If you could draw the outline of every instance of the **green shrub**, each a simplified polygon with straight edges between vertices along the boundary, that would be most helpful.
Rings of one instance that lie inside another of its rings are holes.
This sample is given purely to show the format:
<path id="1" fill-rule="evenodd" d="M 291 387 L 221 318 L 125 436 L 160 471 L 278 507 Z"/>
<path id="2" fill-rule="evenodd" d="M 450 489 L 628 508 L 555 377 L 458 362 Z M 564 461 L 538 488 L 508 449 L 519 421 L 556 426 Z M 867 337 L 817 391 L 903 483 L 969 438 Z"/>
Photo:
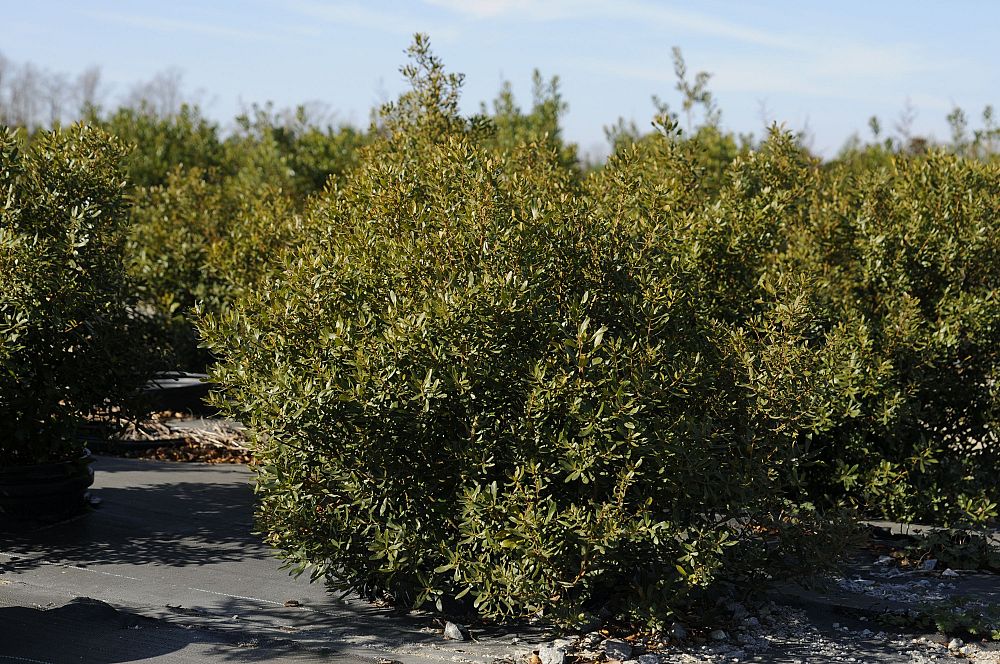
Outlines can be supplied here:
<path id="1" fill-rule="evenodd" d="M 999 498 L 994 477 L 999 469 L 996 443 L 998 347 L 1000 331 L 1000 246 L 993 228 L 1000 213 L 1000 172 L 998 166 L 934 152 L 925 156 L 895 159 L 891 168 L 860 174 L 837 174 L 818 190 L 809 226 L 792 251 L 821 286 L 831 316 L 858 331 L 857 362 L 868 375 L 855 396 L 850 416 L 817 445 L 825 462 L 813 476 L 815 486 L 835 497 L 846 496 L 874 513 L 892 518 L 943 521 L 981 521 L 996 516 Z"/>
<path id="2" fill-rule="evenodd" d="M 123 106 L 104 118 L 93 114 L 87 123 L 99 126 L 130 148 L 123 162 L 129 183 L 136 187 L 150 187 L 164 184 L 172 171 L 181 166 L 206 170 L 226 168 L 226 154 L 218 126 L 204 117 L 198 107 L 184 104 L 177 113 L 161 116 L 146 103 L 134 107 Z"/>
<path id="3" fill-rule="evenodd" d="M 577 145 L 563 141 L 560 120 L 568 109 L 559 89 L 559 77 L 553 77 L 547 82 L 536 68 L 532 78 L 532 106 L 530 112 L 525 112 L 518 106 L 510 82 L 505 82 L 489 110 L 483 103 L 480 114 L 494 124 L 486 142 L 490 147 L 501 150 L 510 150 L 527 143 L 540 143 L 558 152 L 561 165 L 567 168 L 580 169 Z"/>
<path id="4" fill-rule="evenodd" d="M 132 352 L 139 324 L 131 307 L 132 296 L 123 261 L 128 212 L 120 163 L 126 153 L 121 144 L 99 130 L 80 125 L 64 131 L 44 132 L 34 138 L 29 152 L 22 152 L 12 132 L 0 130 L 0 302 L 0 431 L 5 439 L 0 449 L 0 465 L 61 460 L 79 453 L 82 447 L 73 436 L 78 416 L 131 394 L 139 384 L 142 358 Z"/>
<path id="5" fill-rule="evenodd" d="M 769 283 L 761 278 L 782 248 L 781 225 L 797 217 L 812 168 L 782 137 L 765 153 L 738 160 L 722 201 L 703 200 L 697 189 L 697 172 L 668 135 L 619 156 L 585 187 L 547 143 L 494 151 L 479 124 L 465 122 L 457 113 L 458 85 L 418 39 L 407 72 L 415 88 L 385 110 L 385 138 L 364 149 L 357 168 L 313 202 L 305 220 L 313 239 L 289 252 L 283 273 L 270 275 L 219 315 L 201 321 L 206 342 L 223 359 L 214 369 L 228 412 L 251 425 L 257 441 L 261 527 L 293 566 L 345 588 L 388 594 L 405 605 L 467 597 L 484 616 L 524 615 L 540 611 L 571 622 L 602 605 L 647 618 L 666 615 L 690 593 L 722 577 L 751 577 L 821 565 L 838 547 L 821 514 L 784 500 L 807 431 L 826 426 L 821 415 L 796 411 L 798 400 L 839 403 L 819 374 L 840 351 L 844 336 L 816 329 L 810 301 L 790 276 Z M 800 380 L 801 368 L 818 368 L 813 380 Z"/>
<path id="6" fill-rule="evenodd" d="M 281 186 L 290 191 L 297 202 L 304 202 L 307 197 L 323 189 L 329 179 L 343 174 L 356 163 L 358 151 L 368 140 L 367 134 L 349 125 L 320 127 L 302 105 L 291 112 L 275 113 L 270 105 L 253 107 L 249 112 L 237 117 L 238 132 L 226 141 L 227 160 L 231 170 L 245 180 L 254 179 L 271 186 Z"/>
<path id="7" fill-rule="evenodd" d="M 201 370 L 211 360 L 199 342 L 190 318 L 196 306 L 209 313 L 217 313 L 227 307 L 240 292 L 262 276 L 283 247 L 292 242 L 296 234 L 296 220 L 293 214 L 293 203 L 281 189 L 236 178 L 213 182 L 214 178 L 200 170 L 177 168 L 169 175 L 164 185 L 137 191 L 128 246 L 129 269 L 136 282 L 137 292 L 145 307 L 154 314 L 164 333 L 153 344 L 166 347 L 172 357 L 173 368 Z"/>

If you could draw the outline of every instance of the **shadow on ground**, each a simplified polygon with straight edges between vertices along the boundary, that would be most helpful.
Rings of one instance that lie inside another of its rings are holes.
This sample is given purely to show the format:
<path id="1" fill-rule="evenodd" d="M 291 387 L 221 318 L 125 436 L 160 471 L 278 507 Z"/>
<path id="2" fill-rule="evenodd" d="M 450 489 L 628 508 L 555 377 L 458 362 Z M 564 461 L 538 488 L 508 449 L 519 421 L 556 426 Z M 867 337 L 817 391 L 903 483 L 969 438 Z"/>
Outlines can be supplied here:
<path id="1" fill-rule="evenodd" d="M 210 484 L 194 482 L 177 482 L 125 488 L 104 487 L 97 492 L 102 501 L 95 513 L 83 515 L 70 521 L 26 533 L 5 535 L 0 550 L 15 559 L 0 565 L 0 571 L 23 571 L 35 565 L 69 563 L 78 566 L 101 564 L 161 565 L 175 567 L 270 557 L 270 551 L 252 531 L 251 486 L 238 484 Z"/>
<path id="2" fill-rule="evenodd" d="M 220 662 L 311 661 L 328 658 L 359 661 L 328 646 L 320 649 L 306 649 L 294 641 L 278 638 L 269 638 L 244 632 L 237 633 L 211 629 L 185 627 L 120 611 L 105 603 L 87 598 L 78 598 L 58 608 L 0 607 L 0 660 L 27 661 L 37 664 L 60 664 L 71 661 L 86 664 L 107 664 L 138 661 L 189 662 L 207 659 Z"/>

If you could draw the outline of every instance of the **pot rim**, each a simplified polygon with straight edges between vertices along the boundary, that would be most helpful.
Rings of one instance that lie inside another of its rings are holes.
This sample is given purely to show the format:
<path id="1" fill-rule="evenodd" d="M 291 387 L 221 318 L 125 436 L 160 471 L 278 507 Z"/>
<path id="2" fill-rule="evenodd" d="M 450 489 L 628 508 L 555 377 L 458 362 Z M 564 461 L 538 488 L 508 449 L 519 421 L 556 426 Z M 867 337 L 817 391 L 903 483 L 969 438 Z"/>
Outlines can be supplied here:
<path id="1" fill-rule="evenodd" d="M 69 465 L 88 465 L 96 460 L 88 447 L 84 447 L 82 453 L 76 457 L 59 461 L 48 461 L 39 463 L 23 464 L 16 464 L 0 466 L 0 477 L 6 474 L 21 473 L 27 471 L 39 471 L 47 469 L 51 469 L 64 468 Z"/>

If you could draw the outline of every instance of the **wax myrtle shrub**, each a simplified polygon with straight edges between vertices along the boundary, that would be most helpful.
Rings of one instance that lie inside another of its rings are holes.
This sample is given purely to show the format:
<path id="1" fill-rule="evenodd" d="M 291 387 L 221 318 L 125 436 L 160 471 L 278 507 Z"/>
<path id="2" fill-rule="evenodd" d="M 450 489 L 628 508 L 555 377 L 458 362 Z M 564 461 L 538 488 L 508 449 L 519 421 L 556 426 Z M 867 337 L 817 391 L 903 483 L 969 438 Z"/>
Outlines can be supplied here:
<path id="1" fill-rule="evenodd" d="M 10 130 L 0 130 L 0 366 L 0 466 L 65 460 L 81 453 L 83 447 L 74 439 L 74 427 L 79 415 L 125 398 L 140 384 L 143 358 L 133 352 L 143 328 L 132 306 L 131 288 L 123 262 L 128 213 L 121 164 L 126 151 L 120 143 L 96 128 L 77 126 L 65 130 L 39 133 L 25 152 Z"/>
<path id="2" fill-rule="evenodd" d="M 383 110 L 383 135 L 362 151 L 357 167 L 316 199 L 304 215 L 305 239 L 285 253 L 283 271 L 269 273 L 226 310 L 201 320 L 201 333 L 220 360 L 213 370 L 223 408 L 250 425 L 256 439 L 260 527 L 293 567 L 343 588 L 388 595 L 403 605 L 466 599 L 485 617 L 545 613 L 570 623 L 603 605 L 633 616 L 661 617 L 719 578 L 750 578 L 822 564 L 840 543 L 819 511 L 785 500 L 806 431 L 824 429 L 823 414 L 842 407 L 839 394 L 818 376 L 835 364 L 845 337 L 820 321 L 809 285 L 788 274 L 762 279 L 783 247 L 780 229 L 800 216 L 802 193 L 815 169 L 780 135 L 763 154 L 736 161 L 731 184 L 718 202 L 702 198 L 694 168 L 666 125 L 660 139 L 622 152 L 596 177 L 583 183 L 545 141 L 496 150 L 483 135 L 491 126 L 458 115 L 459 77 L 447 74 L 419 36 L 406 72 L 414 88 Z M 791 406 L 797 399 L 830 405 L 802 415 Z"/>
<path id="3" fill-rule="evenodd" d="M 854 396 L 849 416 L 815 444 L 823 463 L 813 475 L 814 492 L 848 498 L 875 515 L 942 522 L 981 522 L 997 515 L 996 381 L 998 354 L 998 242 L 994 227 L 1000 208 L 1000 181 L 997 166 L 934 151 L 925 155 L 894 158 L 890 166 L 862 172 L 836 168 L 818 192 L 805 234 L 794 241 L 792 251 L 815 277 L 830 315 L 855 331 L 858 341 L 856 360 L 868 376 Z"/>
<path id="4" fill-rule="evenodd" d="M 579 169 L 580 165 L 577 145 L 563 141 L 560 119 L 569 108 L 560 91 L 559 77 L 553 77 L 546 80 L 537 68 L 532 75 L 532 103 L 530 111 L 524 112 L 517 103 L 510 82 L 505 82 L 489 109 L 484 103 L 481 108 L 481 115 L 492 123 L 494 130 L 483 137 L 488 145 L 497 149 L 512 149 L 524 143 L 534 142 L 543 143 L 560 153 L 560 161 L 565 167 Z"/>
<path id="5" fill-rule="evenodd" d="M 130 106 L 123 106 L 103 115 L 96 108 L 91 110 L 86 120 L 88 124 L 99 126 L 130 148 L 123 162 L 130 184 L 136 187 L 150 187 L 164 184 L 172 170 L 182 165 L 190 168 L 225 169 L 228 161 L 226 148 L 218 125 L 207 119 L 196 105 L 184 104 L 175 112 L 164 114 L 156 111 L 150 104 L 141 102 Z"/>
<path id="6" fill-rule="evenodd" d="M 190 319 L 197 305 L 205 312 L 215 313 L 228 306 L 241 290 L 253 284 L 268 268 L 283 246 L 292 242 L 297 228 L 293 202 L 283 189 L 238 176 L 217 179 L 214 175 L 196 168 L 186 169 L 178 167 L 171 172 L 163 185 L 141 189 L 136 194 L 127 246 L 129 270 L 135 281 L 137 293 L 145 309 L 157 323 L 160 333 L 154 345 L 165 350 L 172 368 L 200 370 L 212 360 L 200 343 Z"/>
<path id="7" fill-rule="evenodd" d="M 686 64 L 679 48 L 672 49 L 675 78 L 675 89 L 680 95 L 680 105 L 686 121 L 686 130 L 679 130 L 680 116 L 666 101 L 655 95 L 651 98 L 658 118 L 675 125 L 673 143 L 684 147 L 686 160 L 694 165 L 698 172 L 698 190 L 706 197 L 715 197 L 725 182 L 728 168 L 736 157 L 749 151 L 754 142 L 752 135 L 736 135 L 723 129 L 720 124 L 721 112 L 708 86 L 711 75 L 703 71 L 696 73 L 693 80 L 689 78 Z M 621 118 L 603 129 L 613 154 L 636 143 L 659 140 L 660 132 L 655 130 L 643 132 L 634 121 Z"/>
<path id="8" fill-rule="evenodd" d="M 294 241 L 296 222 L 293 212 L 331 178 L 352 167 L 356 150 L 365 141 L 365 134 L 346 127 L 319 129 L 302 109 L 293 114 L 278 114 L 269 107 L 257 107 L 237 119 L 238 130 L 210 151 L 215 158 L 176 163 L 151 185 L 136 188 L 132 194 L 134 201 L 132 231 L 128 241 L 130 271 L 135 279 L 143 305 L 157 319 L 160 334 L 154 345 L 167 350 L 170 367 L 201 371 L 212 359 L 200 345 L 191 317 L 195 305 L 213 313 L 228 305 L 234 295 L 261 275 L 284 245 Z M 137 131 L 146 127 L 167 145 L 173 145 L 175 127 L 186 126 L 186 106 L 176 118 L 153 119 L 124 115 L 135 123 L 125 125 Z"/>
<path id="9" fill-rule="evenodd" d="M 318 111 L 302 104 L 293 110 L 276 111 L 271 104 L 253 106 L 236 118 L 237 132 L 226 141 L 227 157 L 233 171 L 242 173 L 243 178 L 252 177 L 289 190 L 296 201 L 303 201 L 310 195 L 323 189 L 329 179 L 343 173 L 354 165 L 358 150 L 367 140 L 367 133 L 349 125 L 322 124 Z"/>

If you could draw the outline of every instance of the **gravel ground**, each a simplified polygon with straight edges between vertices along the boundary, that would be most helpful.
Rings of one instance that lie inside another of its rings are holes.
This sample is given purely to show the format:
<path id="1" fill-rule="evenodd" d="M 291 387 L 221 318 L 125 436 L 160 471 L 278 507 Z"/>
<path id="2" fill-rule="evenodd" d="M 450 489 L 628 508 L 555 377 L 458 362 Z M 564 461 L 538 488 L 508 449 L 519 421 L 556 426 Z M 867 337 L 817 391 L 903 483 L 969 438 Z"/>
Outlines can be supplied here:
<path id="1" fill-rule="evenodd" d="M 668 662 L 775 662 L 779 663 L 850 662 L 918 663 L 957 660 L 1000 663 L 1000 643 L 953 634 L 920 631 L 916 617 L 941 604 L 960 608 L 966 615 L 979 616 L 1000 606 L 1000 575 L 940 569 L 933 560 L 915 569 L 900 568 L 896 561 L 869 551 L 859 551 L 839 576 L 828 577 L 809 590 L 792 584 L 777 586 L 763 603 L 749 607 L 734 601 L 720 600 L 720 607 L 730 616 L 728 629 L 694 631 L 677 624 L 663 642 L 640 645 L 608 638 L 599 632 L 549 643 L 530 664 L 560 664 L 559 652 L 578 662 L 617 661 L 638 664 L 657 664 Z"/>
<path id="2" fill-rule="evenodd" d="M 968 644 L 938 634 L 913 636 L 850 619 L 841 618 L 844 622 L 831 621 L 829 615 L 815 615 L 806 609 L 772 603 L 765 607 L 766 618 L 748 617 L 745 626 L 731 633 L 713 633 L 707 638 L 691 638 L 679 643 L 665 644 L 654 651 L 639 647 L 622 650 L 624 642 L 594 634 L 577 638 L 552 641 L 538 651 L 540 658 L 532 664 L 558 664 L 558 658 L 542 650 L 564 651 L 567 661 L 574 660 L 578 662 L 623 661 L 627 664 L 657 664 L 668 662 L 766 662 L 804 664 L 815 662 L 864 662 L 905 663 L 940 662 L 956 659 L 975 662 L 1000 662 L 997 644 L 979 643 Z"/>

